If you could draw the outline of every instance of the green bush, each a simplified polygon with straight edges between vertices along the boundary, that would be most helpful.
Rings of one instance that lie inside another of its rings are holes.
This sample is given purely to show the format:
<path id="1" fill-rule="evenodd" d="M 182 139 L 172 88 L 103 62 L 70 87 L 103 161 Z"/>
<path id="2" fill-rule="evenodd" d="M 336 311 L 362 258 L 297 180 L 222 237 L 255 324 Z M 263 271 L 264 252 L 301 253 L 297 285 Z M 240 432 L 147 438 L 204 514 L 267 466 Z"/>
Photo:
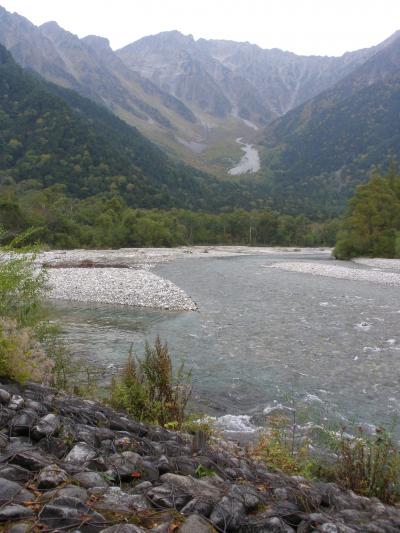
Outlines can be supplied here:
<path id="1" fill-rule="evenodd" d="M 373 437 L 366 436 L 362 429 L 359 429 L 355 437 L 349 437 L 343 431 L 337 439 L 338 459 L 334 472 L 335 481 L 344 488 L 352 490 L 357 493 L 370 497 L 375 496 L 387 503 L 393 503 L 399 501 L 400 497 L 400 457 L 399 450 L 388 432 L 382 429 L 378 429 Z"/>
<path id="2" fill-rule="evenodd" d="M 48 384 L 52 382 L 53 363 L 46 353 L 42 346 L 37 340 L 35 332 L 29 328 L 22 328 L 18 326 L 16 321 L 0 319 L 0 377 L 16 380 L 21 383 L 30 380 Z"/>
<path id="3" fill-rule="evenodd" d="M 42 269 L 35 267 L 36 256 L 34 250 L 29 253 L 21 254 L 16 254 L 13 250 L 13 245 L 20 245 L 24 234 L 17 238 L 6 248 L 0 249 L 0 317 L 16 320 L 19 325 L 23 327 L 35 327 L 42 323 L 46 314 L 46 309 L 44 305 L 43 300 L 46 290 L 46 272 Z M 0 229 L 0 238 L 3 233 Z M 31 232 L 27 231 L 25 235 Z"/>
<path id="4" fill-rule="evenodd" d="M 129 414 L 142 421 L 157 423 L 163 426 L 173 423 L 180 429 L 185 419 L 185 410 L 191 393 L 190 380 L 190 373 L 185 373 L 183 365 L 179 367 L 178 371 L 174 374 L 167 344 L 162 344 L 158 336 L 153 347 L 146 343 L 144 356 L 140 359 L 134 357 L 131 349 L 125 365 L 119 377 L 113 380 L 111 388 L 111 403 L 114 407 L 126 410 Z"/>

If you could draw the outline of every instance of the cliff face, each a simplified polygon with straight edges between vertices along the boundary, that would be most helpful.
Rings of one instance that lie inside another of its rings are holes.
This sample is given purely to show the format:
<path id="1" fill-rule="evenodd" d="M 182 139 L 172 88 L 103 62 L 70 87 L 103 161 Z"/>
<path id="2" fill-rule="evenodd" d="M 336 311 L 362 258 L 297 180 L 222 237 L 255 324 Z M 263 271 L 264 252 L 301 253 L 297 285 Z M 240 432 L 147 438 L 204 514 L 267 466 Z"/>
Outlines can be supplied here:
<path id="1" fill-rule="evenodd" d="M 400 509 L 384 505 L 375 499 L 368 499 L 340 489 L 332 483 L 311 483 L 302 478 L 270 473 L 265 465 L 251 460 L 244 450 L 232 443 L 219 440 L 205 445 L 198 439 L 140 423 L 99 403 L 65 395 L 56 390 L 32 384 L 23 387 L 8 382 L 1 384 L 0 393 L 1 412 L 0 423 L 0 519 L 8 531 L 27 531 L 31 528 L 46 528 L 51 531 L 116 532 L 174 531 L 207 533 L 211 531 L 266 532 L 386 532 L 398 531 L 400 527 Z M 201 471 L 214 474 L 201 477 Z"/>

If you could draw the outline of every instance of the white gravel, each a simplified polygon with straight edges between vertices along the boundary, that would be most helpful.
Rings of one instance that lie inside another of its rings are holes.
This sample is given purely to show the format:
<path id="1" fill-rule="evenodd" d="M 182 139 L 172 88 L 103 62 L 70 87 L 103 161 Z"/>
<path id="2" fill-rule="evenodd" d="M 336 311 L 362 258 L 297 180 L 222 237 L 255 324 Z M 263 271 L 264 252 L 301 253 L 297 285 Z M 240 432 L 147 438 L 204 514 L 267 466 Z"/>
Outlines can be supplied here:
<path id="1" fill-rule="evenodd" d="M 291 272 L 295 272 L 350 280 L 357 281 L 366 281 L 391 286 L 400 286 L 400 273 L 395 273 L 378 271 L 374 269 L 369 270 L 336 265 L 328 265 L 321 263 L 310 263 L 298 261 L 299 262 L 281 262 L 270 265 L 265 265 L 269 268 L 276 268 Z"/>
<path id="2" fill-rule="evenodd" d="M 381 269 L 400 270 L 400 259 L 396 259 L 374 258 L 357 258 L 352 261 L 358 264 L 375 268 Z"/>
<path id="3" fill-rule="evenodd" d="M 192 311 L 197 309 L 196 305 L 188 295 L 173 283 L 145 270 L 135 269 L 103 268 L 58 268 L 49 270 L 50 298 L 75 301 L 120 304 L 141 307 L 159 308 L 163 309 Z"/>
<path id="4" fill-rule="evenodd" d="M 173 283 L 150 272 L 150 270 L 160 264 L 189 257 L 226 257 L 240 255 L 274 255 L 307 253 L 318 254 L 330 254 L 330 249 L 315 249 L 282 247 L 278 248 L 235 246 L 193 246 L 195 247 L 163 248 L 144 248 L 109 250 L 55 250 L 41 253 L 37 258 L 38 266 L 45 264 L 58 268 L 49 268 L 50 298 L 76 301 L 106 303 L 175 310 L 196 310 L 197 306 L 187 294 Z M 93 263 L 92 268 L 82 268 L 81 261 L 89 261 Z"/>

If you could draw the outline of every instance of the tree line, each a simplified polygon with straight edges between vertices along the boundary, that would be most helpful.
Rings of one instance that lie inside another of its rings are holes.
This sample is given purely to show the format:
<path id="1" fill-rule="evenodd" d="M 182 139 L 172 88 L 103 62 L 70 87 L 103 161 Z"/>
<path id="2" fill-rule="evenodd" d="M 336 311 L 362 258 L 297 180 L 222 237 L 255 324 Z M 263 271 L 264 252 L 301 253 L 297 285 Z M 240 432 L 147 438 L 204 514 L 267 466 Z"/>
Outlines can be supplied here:
<path id="1" fill-rule="evenodd" d="M 37 240 L 51 248 L 116 248 L 121 247 L 172 246 L 196 244 L 233 244 L 256 245 L 309 246 L 328 246 L 334 244 L 339 221 L 314 222 L 301 215 L 297 216 L 282 214 L 270 209 L 258 209 L 253 210 L 235 209 L 216 214 L 175 208 L 170 210 L 132 208 L 118 195 L 98 195 L 83 199 L 72 198 L 66 194 L 63 186 L 57 185 L 49 188 L 23 192 L 12 186 L 3 186 L 0 190 L 0 223 L 5 227 L 8 240 L 28 227 L 36 228 L 31 238 Z"/>

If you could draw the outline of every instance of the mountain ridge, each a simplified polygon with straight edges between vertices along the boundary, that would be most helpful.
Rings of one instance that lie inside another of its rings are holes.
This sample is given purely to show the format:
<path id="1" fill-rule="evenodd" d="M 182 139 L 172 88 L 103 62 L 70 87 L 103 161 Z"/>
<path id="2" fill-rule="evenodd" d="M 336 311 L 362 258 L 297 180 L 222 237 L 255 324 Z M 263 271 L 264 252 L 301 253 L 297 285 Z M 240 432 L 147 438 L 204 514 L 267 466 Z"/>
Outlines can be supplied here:
<path id="1" fill-rule="evenodd" d="M 219 40 L 194 39 L 175 30 L 146 37 L 128 45 L 121 50 L 113 51 L 105 38 L 94 36 L 87 36 L 81 39 L 52 22 L 37 27 L 18 14 L 10 14 L 3 7 L 0 11 L 0 41 L 9 49 L 20 64 L 37 72 L 47 80 L 77 91 L 103 105 L 163 148 L 169 155 L 225 178 L 229 178 L 228 170 L 235 166 L 242 153 L 236 139 L 242 137 L 250 142 L 257 138 L 257 132 L 283 114 L 331 86 L 372 55 L 383 43 L 373 48 L 347 53 L 340 57 L 302 56 L 276 49 L 263 49 L 253 44 Z M 152 52 L 153 72 L 146 64 L 142 54 L 129 59 L 127 50 L 139 50 L 144 44 Z M 160 62 L 163 69 L 155 74 L 154 68 Z M 162 47 L 154 44 L 161 39 Z"/>

